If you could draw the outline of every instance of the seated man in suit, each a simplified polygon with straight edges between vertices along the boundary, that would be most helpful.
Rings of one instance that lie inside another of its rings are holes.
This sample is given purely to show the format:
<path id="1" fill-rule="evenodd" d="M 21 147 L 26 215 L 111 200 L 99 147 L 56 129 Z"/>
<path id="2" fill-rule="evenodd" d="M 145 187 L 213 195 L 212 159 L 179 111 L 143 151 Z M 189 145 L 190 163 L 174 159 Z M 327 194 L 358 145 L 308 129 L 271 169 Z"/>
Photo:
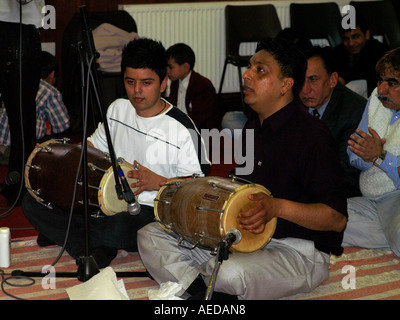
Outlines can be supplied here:
<path id="1" fill-rule="evenodd" d="M 217 127 L 217 119 L 216 104 L 217 98 L 215 88 L 210 80 L 193 70 L 195 63 L 195 54 L 189 46 L 183 43 L 178 43 L 167 49 L 167 55 L 168 63 L 167 72 L 168 76 L 171 81 L 170 94 L 167 99 L 173 105 L 177 107 L 187 114 L 192 119 L 199 130 L 204 129 L 211 129 Z"/>
<path id="2" fill-rule="evenodd" d="M 367 100 L 344 86 L 338 82 L 338 75 L 332 57 L 332 50 L 328 47 L 322 48 L 316 47 L 311 51 L 307 55 L 308 60 L 305 83 L 301 92 L 300 97 L 304 105 L 308 108 L 309 112 L 320 118 L 329 128 L 336 142 L 340 157 L 341 163 L 347 174 L 349 182 L 349 189 L 347 195 L 349 197 L 360 195 L 359 184 L 359 179 L 360 171 L 354 167 L 350 165 L 347 153 L 347 142 L 350 136 L 356 129 L 366 105 Z"/>

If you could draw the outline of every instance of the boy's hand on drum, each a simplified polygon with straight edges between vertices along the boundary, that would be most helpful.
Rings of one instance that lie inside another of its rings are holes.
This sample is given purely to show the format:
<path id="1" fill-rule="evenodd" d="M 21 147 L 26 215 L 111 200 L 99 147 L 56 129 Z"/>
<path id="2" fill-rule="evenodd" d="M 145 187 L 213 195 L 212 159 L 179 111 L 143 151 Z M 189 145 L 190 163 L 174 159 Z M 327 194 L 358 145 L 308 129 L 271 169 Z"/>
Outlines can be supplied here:
<path id="1" fill-rule="evenodd" d="M 144 191 L 150 191 L 159 190 L 161 181 L 167 180 L 166 178 L 155 173 L 146 167 L 142 166 L 135 159 L 134 164 L 135 170 L 128 171 L 127 174 L 128 178 L 136 179 L 138 181 L 130 185 L 132 189 L 139 188 L 133 194 L 137 195 Z"/>
<path id="2" fill-rule="evenodd" d="M 249 195 L 249 199 L 255 202 L 255 205 L 249 210 L 245 212 L 239 214 L 237 220 L 239 227 L 252 233 L 259 234 L 263 232 L 265 228 L 266 223 L 270 221 L 274 216 L 272 208 L 276 199 L 271 197 L 264 193 L 261 192 L 259 193 Z"/>
<path id="3" fill-rule="evenodd" d="M 178 177 L 168 178 L 167 180 L 165 177 L 163 181 L 160 181 L 160 187 L 164 186 L 166 184 L 171 182 L 172 181 L 177 180 L 184 181 L 193 179 L 193 176 L 188 176 L 184 177 Z"/>
<path id="4" fill-rule="evenodd" d="M 176 177 L 172 178 L 168 178 L 170 179 L 165 178 L 161 181 L 159 183 L 159 187 L 161 187 L 168 183 L 177 179 Z"/>

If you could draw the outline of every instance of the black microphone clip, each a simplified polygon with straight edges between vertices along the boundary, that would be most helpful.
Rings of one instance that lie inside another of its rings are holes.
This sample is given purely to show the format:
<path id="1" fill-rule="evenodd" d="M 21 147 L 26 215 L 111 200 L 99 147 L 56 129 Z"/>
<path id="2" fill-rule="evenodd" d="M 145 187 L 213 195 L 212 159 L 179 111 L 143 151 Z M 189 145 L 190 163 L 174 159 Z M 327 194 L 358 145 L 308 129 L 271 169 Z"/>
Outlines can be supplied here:
<path id="1" fill-rule="evenodd" d="M 137 215 L 139 214 L 141 210 L 141 206 L 140 205 L 136 200 L 133 192 L 130 187 L 128 182 L 122 170 L 118 164 L 118 174 L 120 178 L 123 190 L 122 194 L 124 199 L 128 204 L 127 210 L 129 214 L 133 215 Z"/>

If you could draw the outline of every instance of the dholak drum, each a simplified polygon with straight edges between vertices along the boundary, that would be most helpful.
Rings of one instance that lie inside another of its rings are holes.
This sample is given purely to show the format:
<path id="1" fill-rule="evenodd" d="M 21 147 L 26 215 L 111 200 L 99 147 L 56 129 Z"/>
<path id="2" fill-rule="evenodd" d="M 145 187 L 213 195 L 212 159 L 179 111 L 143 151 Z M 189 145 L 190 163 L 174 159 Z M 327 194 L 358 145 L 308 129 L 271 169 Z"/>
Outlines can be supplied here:
<path id="1" fill-rule="evenodd" d="M 240 252 L 254 252 L 267 244 L 275 231 L 276 223 L 276 217 L 266 224 L 264 232 L 260 234 L 255 234 L 239 228 L 236 221 L 238 214 L 249 210 L 255 203 L 248 199 L 249 194 L 261 192 L 271 196 L 270 192 L 264 187 L 260 185 L 240 182 L 233 179 L 217 177 L 202 177 L 189 180 L 174 180 L 161 187 L 155 199 L 155 218 L 165 230 L 177 233 L 180 237 L 178 244 L 182 245 L 184 239 L 193 245 L 186 247 L 193 248 L 197 246 L 207 249 L 215 250 L 222 238 L 230 231 L 240 232 L 241 238 L 239 242 L 231 246 L 230 250 Z"/>
<path id="2" fill-rule="evenodd" d="M 54 205 L 68 212 L 71 208 L 74 191 L 76 188 L 76 193 L 75 200 L 73 204 L 74 212 L 83 214 L 84 208 L 83 201 L 82 174 L 81 170 L 76 184 L 76 177 L 81 155 L 81 144 L 73 144 L 63 143 L 53 140 L 49 140 L 35 147 L 34 151 L 30 155 L 27 161 L 24 174 L 26 187 L 29 193 L 39 202 L 50 208 Z M 100 210 L 106 215 L 113 215 L 123 211 L 127 211 L 127 203 L 123 200 L 118 199 L 115 187 L 114 173 L 109 155 L 99 150 L 87 145 L 87 150 L 88 168 L 87 172 L 88 190 L 88 207 L 91 214 L 99 214 Z M 118 161 L 121 168 L 125 174 L 129 171 L 134 169 L 133 165 L 119 159 Z M 126 177 L 130 185 L 137 180 Z"/>

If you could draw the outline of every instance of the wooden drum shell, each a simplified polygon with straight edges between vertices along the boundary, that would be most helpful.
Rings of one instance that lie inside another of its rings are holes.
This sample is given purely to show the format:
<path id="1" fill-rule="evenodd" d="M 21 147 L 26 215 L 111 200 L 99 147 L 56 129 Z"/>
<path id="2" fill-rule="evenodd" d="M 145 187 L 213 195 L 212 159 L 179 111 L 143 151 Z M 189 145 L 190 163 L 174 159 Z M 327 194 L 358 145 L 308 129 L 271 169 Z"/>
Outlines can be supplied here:
<path id="1" fill-rule="evenodd" d="M 200 247 L 208 249 L 216 248 L 221 239 L 231 229 L 236 229 L 240 231 L 242 237 L 239 243 L 232 245 L 231 250 L 241 252 L 254 252 L 267 244 L 275 231 L 276 218 L 267 223 L 264 232 L 260 234 L 251 233 L 238 227 L 236 220 L 239 213 L 249 210 L 255 203 L 249 200 L 248 196 L 253 193 L 263 192 L 271 197 L 271 193 L 261 185 L 253 184 L 247 184 L 226 178 L 216 177 L 203 177 L 184 181 L 180 180 L 171 181 L 160 189 L 155 202 L 155 214 L 156 218 L 166 230 L 174 232 L 182 236 L 191 243 L 195 243 Z"/>

